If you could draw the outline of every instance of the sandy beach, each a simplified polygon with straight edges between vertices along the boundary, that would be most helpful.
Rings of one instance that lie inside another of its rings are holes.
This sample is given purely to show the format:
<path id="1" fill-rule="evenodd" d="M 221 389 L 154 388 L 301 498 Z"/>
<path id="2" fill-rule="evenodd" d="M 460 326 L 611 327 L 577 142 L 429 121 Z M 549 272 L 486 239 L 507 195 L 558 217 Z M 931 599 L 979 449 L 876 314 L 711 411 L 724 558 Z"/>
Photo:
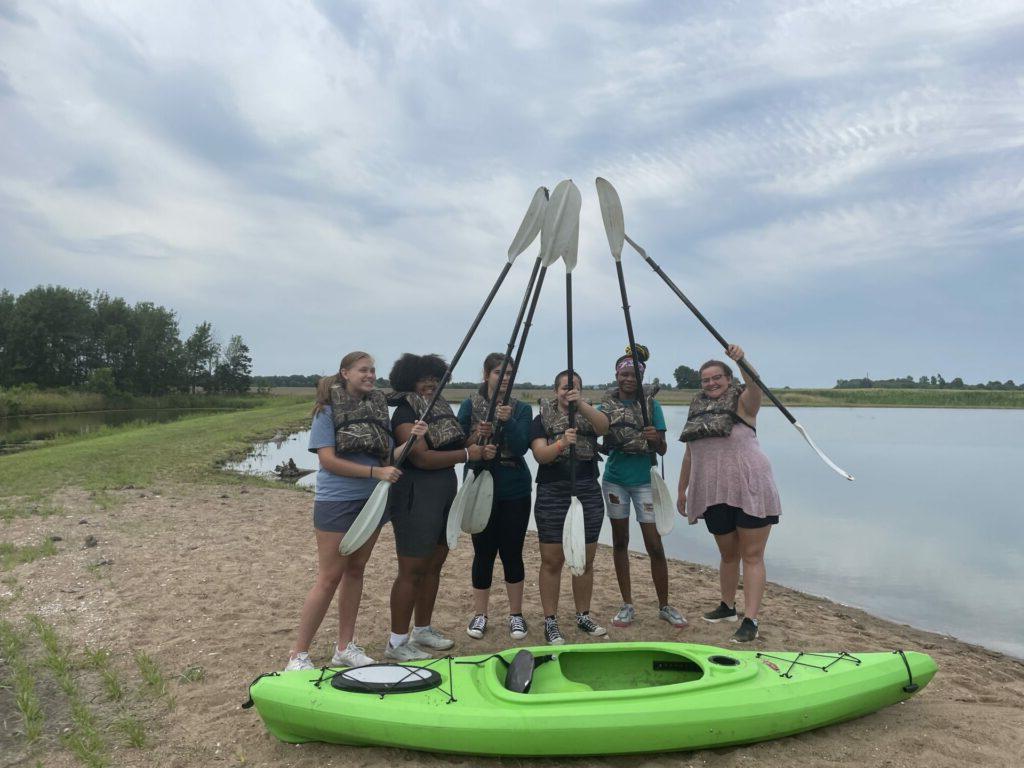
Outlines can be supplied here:
<path id="1" fill-rule="evenodd" d="M 113 491 L 120 504 L 98 504 L 88 493 L 70 490 L 58 496 L 59 514 L 18 518 L 3 525 L 3 540 L 21 545 L 58 535 L 57 554 L 13 567 L 0 588 L 9 622 L 34 613 L 53 625 L 74 649 L 107 648 L 126 679 L 139 676 L 132 658 L 141 649 L 156 661 L 169 684 L 169 696 L 144 700 L 149 742 L 144 750 L 111 743 L 111 765 L 193 768 L 208 766 L 335 766 L 339 768 L 398 763 L 404 765 L 557 764 L 553 761 L 474 758 L 314 744 L 285 746 L 267 734 L 255 710 L 240 709 L 252 678 L 283 666 L 303 599 L 315 574 L 310 495 L 282 487 L 169 485 Z M 861 611 L 769 583 L 756 649 L 876 651 L 900 648 L 926 651 L 938 661 L 939 671 L 931 685 L 909 701 L 855 721 L 772 742 L 715 751 L 557 762 L 579 765 L 740 766 L 1008 766 L 1024 764 L 1024 662 L 946 637 L 878 619 Z M 698 615 L 718 601 L 715 570 L 684 562 L 670 562 L 672 600 L 692 622 L 680 632 L 659 621 L 645 556 L 632 555 L 637 622 L 630 629 L 609 631 L 612 640 L 679 640 L 726 645 L 734 625 L 708 625 Z M 499 619 L 479 642 L 467 637 L 471 543 L 465 538 L 447 562 L 433 622 L 456 640 L 455 655 L 499 650 L 511 644 Z M 395 568 L 391 530 L 386 527 L 369 564 L 356 640 L 378 657 L 388 633 L 388 595 Z M 80 764 L 50 735 L 30 753 L 19 735 L 17 717 L 8 700 L 0 696 L 0 765 L 76 766 Z M 619 604 L 610 550 L 602 546 L 597 557 L 593 611 L 607 625 Z M 531 532 L 527 541 L 526 615 L 532 634 L 521 644 L 541 643 L 536 537 Z M 328 660 L 334 638 L 336 615 L 332 607 L 311 651 L 316 662 Z M 508 609 L 498 576 L 490 611 L 493 620 L 502 618 Z M 48 703 L 45 679 L 39 691 L 51 723 L 68 715 Z M 568 624 L 571 602 L 567 576 L 562 601 L 563 624 Z M 186 669 L 202 667 L 201 679 L 190 682 L 180 677 Z M 771 579 L 771 547 L 767 559 Z"/>

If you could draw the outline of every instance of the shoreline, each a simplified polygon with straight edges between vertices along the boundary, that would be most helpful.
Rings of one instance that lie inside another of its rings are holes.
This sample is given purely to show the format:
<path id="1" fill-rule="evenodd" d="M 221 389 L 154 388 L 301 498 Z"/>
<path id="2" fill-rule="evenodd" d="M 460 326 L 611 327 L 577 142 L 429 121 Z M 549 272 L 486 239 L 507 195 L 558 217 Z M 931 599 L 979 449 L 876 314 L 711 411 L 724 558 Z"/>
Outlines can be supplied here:
<path id="1" fill-rule="evenodd" d="M 397 761 L 414 766 L 441 766 L 464 758 L 383 749 L 281 744 L 267 734 L 255 711 L 240 710 L 247 684 L 259 674 L 282 668 L 297 623 L 299 608 L 315 574 L 310 495 L 253 482 L 232 485 L 165 482 L 97 494 L 75 489 L 57 492 L 55 514 L 14 518 L 4 523 L 2 540 L 23 546 L 57 535 L 56 553 L 5 570 L 0 595 L 7 622 L 35 613 L 53 625 L 67 646 L 76 650 L 104 648 L 130 685 L 145 691 L 132 657 L 143 651 L 162 669 L 173 707 L 159 697 L 138 695 L 150 723 L 147 749 L 111 745 L 113 765 L 128 766 L 170 765 L 186 768 L 223 764 L 355 767 Z M 724 750 L 644 756 L 644 765 L 679 766 L 680 762 L 733 767 L 737 758 L 755 759 L 768 768 L 811 768 L 820 764 L 910 766 L 1005 766 L 1007 755 L 1024 753 L 1024 661 L 947 636 L 881 619 L 860 609 L 769 582 L 762 611 L 761 638 L 750 645 L 754 650 L 923 650 L 940 664 L 934 682 L 909 701 L 856 720 L 788 738 Z M 658 619 L 646 554 L 629 552 L 638 621 L 628 629 L 609 628 L 609 640 L 673 640 L 727 646 L 735 625 L 711 625 L 698 619 L 700 612 L 717 602 L 717 576 L 714 568 L 680 560 L 669 560 L 671 600 L 690 620 L 690 627 L 677 631 Z M 502 628 L 507 604 L 497 565 L 490 609 L 491 624 L 483 640 L 473 641 L 464 634 L 472 592 L 468 579 L 472 545 L 464 535 L 445 565 L 433 622 L 456 641 L 455 656 L 540 643 L 541 619 L 536 582 L 539 563 L 535 532 L 529 532 L 524 553 L 527 573 L 525 612 L 531 634 L 521 643 L 512 643 Z M 367 569 L 356 640 L 378 658 L 388 631 L 388 595 L 395 568 L 393 537 L 386 525 Z M 0 737 L 4 752 L 59 766 L 76 764 L 51 729 L 31 751 L 16 735 L 17 717 L 10 717 Z M 592 610 L 601 623 L 608 625 L 620 602 L 608 545 L 599 545 Z M 316 663 L 330 655 L 337 614 L 332 606 L 310 650 Z M 572 606 L 566 575 L 559 610 L 570 642 L 584 641 L 570 625 Z M 588 764 L 621 766 L 624 758 L 589 759 Z M 507 765 L 495 758 L 472 758 L 472 764 Z M 574 765 L 575 761 L 535 760 L 539 765 Z M 53 684 L 39 687 L 48 696 L 60 696 Z M 187 680 L 187 670 L 201 668 L 199 680 Z M 103 723 L 103 695 L 93 695 Z M 59 727 L 65 721 L 55 715 L 46 727 Z"/>

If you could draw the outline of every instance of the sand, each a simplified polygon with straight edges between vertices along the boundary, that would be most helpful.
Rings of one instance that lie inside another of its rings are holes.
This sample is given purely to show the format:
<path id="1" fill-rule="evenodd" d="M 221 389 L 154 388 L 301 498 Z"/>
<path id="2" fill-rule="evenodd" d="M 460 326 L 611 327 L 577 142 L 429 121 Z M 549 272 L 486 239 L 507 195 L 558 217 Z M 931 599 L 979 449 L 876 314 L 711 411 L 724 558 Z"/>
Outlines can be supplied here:
<path id="1" fill-rule="evenodd" d="M 878 619 L 864 612 L 769 583 L 756 649 L 877 651 L 898 648 L 926 651 L 938 661 L 939 671 L 931 685 L 909 701 L 855 721 L 775 741 L 729 749 L 635 757 L 585 758 L 576 761 L 487 759 L 316 744 L 284 745 L 267 734 L 255 710 L 241 710 L 250 680 L 284 665 L 302 601 L 316 573 L 311 514 L 312 497 L 292 490 L 258 487 L 177 486 L 116 491 L 121 503 L 106 511 L 85 492 L 67 491 L 59 499 L 64 515 L 19 518 L 0 526 L 0 540 L 26 545 L 59 534 L 58 553 L 13 569 L 21 593 L 6 611 L 10 620 L 32 611 L 54 625 L 77 648 L 108 647 L 126 678 L 139 677 L 132 658 L 140 649 L 156 660 L 168 680 L 176 704 L 172 709 L 159 699 L 140 705 L 148 720 L 149 746 L 144 751 L 112 744 L 111 765 L 194 768 L 216 765 L 340 767 L 398 763 L 406 766 L 520 764 L 707 766 L 1005 766 L 1024 765 L 1024 662 L 947 637 Z M 680 632 L 659 621 L 645 556 L 631 556 L 637 621 L 630 629 L 609 631 L 614 640 L 678 640 L 727 645 L 735 624 L 709 625 L 698 614 L 718 603 L 715 569 L 683 562 L 670 562 L 672 600 L 692 623 Z M 512 645 L 498 620 L 480 642 L 465 636 L 471 598 L 469 575 L 472 547 L 465 539 L 447 561 L 433 623 L 457 640 L 454 654 L 493 651 Z M 386 527 L 369 564 L 356 640 L 378 656 L 388 634 L 388 597 L 395 568 L 393 538 Z M 29 760 L 10 707 L 0 714 L 0 765 L 78 765 L 51 735 Z M 601 546 L 597 559 L 593 612 L 607 625 L 620 603 L 609 549 Z M 532 630 L 526 642 L 541 643 L 536 537 L 531 533 L 527 541 L 526 617 Z M 333 607 L 313 644 L 314 661 L 326 662 L 334 639 L 336 616 Z M 499 569 L 489 614 L 496 619 L 508 613 Z M 200 682 L 178 680 L 184 669 L 199 665 L 206 673 Z M 571 600 L 566 578 L 562 601 L 563 626 L 569 623 Z M 0 586 L 0 597 L 13 593 L 10 579 Z M 87 534 L 96 537 L 96 547 L 83 547 Z M 766 557 L 771 576 L 771 544 Z"/>

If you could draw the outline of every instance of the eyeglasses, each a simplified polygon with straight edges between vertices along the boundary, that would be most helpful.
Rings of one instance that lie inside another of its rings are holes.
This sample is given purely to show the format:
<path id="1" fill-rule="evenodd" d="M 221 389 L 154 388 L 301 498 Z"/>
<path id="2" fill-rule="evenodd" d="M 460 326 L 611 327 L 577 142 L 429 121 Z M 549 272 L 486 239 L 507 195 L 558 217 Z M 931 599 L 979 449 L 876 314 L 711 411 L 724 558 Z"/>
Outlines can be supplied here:
<path id="1" fill-rule="evenodd" d="M 722 380 L 726 376 L 723 374 L 718 374 L 713 376 L 705 378 L 701 378 L 700 381 L 701 385 L 705 385 Z"/>

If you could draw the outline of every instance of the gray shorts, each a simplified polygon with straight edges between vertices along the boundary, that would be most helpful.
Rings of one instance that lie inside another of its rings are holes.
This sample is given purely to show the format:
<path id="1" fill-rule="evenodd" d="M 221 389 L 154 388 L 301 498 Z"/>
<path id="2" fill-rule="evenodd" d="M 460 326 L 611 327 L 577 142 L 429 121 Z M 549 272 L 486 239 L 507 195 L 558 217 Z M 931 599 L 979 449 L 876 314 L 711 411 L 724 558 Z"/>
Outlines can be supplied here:
<path id="1" fill-rule="evenodd" d="M 457 482 L 454 469 L 424 471 L 406 467 L 400 480 L 389 491 L 389 509 L 394 531 L 397 555 L 404 557 L 423 558 L 431 556 L 438 545 L 446 543 L 446 529 L 448 514 L 457 491 Z"/>
<path id="2" fill-rule="evenodd" d="M 314 501 L 314 528 L 326 532 L 347 532 L 366 503 L 367 499 L 348 501 L 332 501 L 318 500 Z M 389 510 L 385 510 L 381 524 L 389 522 L 390 518 Z"/>
<path id="3" fill-rule="evenodd" d="M 540 542 L 561 544 L 564 524 L 571 500 L 570 492 L 571 488 L 568 479 L 538 484 L 534 509 L 534 515 Z M 583 508 L 585 527 L 585 542 L 588 544 L 597 543 L 605 515 L 604 501 L 601 489 L 594 477 L 576 482 L 576 495 Z"/>

